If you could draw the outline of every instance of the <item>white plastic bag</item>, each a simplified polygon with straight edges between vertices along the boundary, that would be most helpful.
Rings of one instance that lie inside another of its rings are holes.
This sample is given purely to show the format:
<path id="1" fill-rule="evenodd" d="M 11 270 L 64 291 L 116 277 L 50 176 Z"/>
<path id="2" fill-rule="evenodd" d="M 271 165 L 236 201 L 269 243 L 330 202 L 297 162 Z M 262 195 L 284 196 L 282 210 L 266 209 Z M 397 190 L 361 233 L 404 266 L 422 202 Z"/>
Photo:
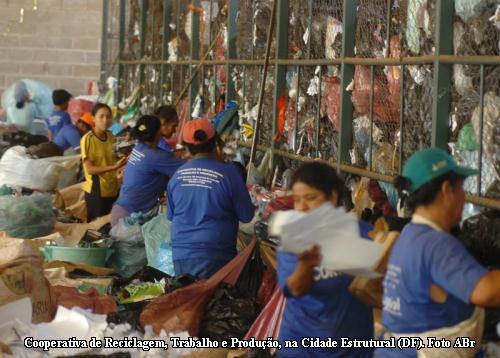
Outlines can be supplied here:
<path id="1" fill-rule="evenodd" d="M 44 192 L 51 191 L 71 185 L 76 182 L 76 176 L 80 160 L 80 156 L 66 157 L 55 157 L 39 159 L 32 159 L 26 152 L 26 148 L 21 146 L 14 146 L 6 151 L 0 161 L 0 185 L 7 185 L 15 187 L 23 187 Z"/>

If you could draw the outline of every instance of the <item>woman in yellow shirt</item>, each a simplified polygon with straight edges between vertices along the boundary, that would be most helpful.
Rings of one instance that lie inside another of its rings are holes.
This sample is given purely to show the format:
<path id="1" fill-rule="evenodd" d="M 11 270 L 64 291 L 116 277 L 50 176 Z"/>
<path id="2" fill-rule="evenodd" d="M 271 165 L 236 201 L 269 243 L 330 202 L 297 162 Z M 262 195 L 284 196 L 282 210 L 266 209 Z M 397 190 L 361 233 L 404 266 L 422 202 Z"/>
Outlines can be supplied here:
<path id="1" fill-rule="evenodd" d="M 114 154 L 113 147 L 116 139 L 108 129 L 112 123 L 112 113 L 110 107 L 102 103 L 97 103 L 93 109 L 92 114 L 94 118 L 94 128 L 81 138 L 81 151 L 83 163 L 85 179 L 82 188 L 85 192 L 85 200 L 87 208 L 87 219 L 89 222 L 99 217 L 104 216 L 110 213 L 112 206 L 118 196 L 120 187 L 116 171 L 126 164 L 126 157 L 118 160 Z"/>

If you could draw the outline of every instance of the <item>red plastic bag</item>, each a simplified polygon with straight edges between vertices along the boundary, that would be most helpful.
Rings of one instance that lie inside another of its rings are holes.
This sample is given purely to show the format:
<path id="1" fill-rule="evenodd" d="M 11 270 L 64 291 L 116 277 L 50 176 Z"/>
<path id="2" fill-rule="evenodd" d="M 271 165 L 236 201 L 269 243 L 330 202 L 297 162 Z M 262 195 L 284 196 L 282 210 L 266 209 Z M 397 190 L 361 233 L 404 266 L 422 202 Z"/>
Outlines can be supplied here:
<path id="1" fill-rule="evenodd" d="M 171 142 L 177 144 L 181 144 L 182 140 L 182 134 L 184 126 L 187 120 L 189 120 L 189 110 L 188 99 L 184 97 L 178 104 L 176 108 L 178 115 L 179 120 L 179 124 L 175 133 L 174 134 L 171 138 Z"/>
<path id="2" fill-rule="evenodd" d="M 272 296 L 276 287 L 277 282 L 276 277 L 276 271 L 272 268 L 268 268 L 263 275 L 262 281 L 257 294 L 257 300 L 262 308 L 268 303 Z"/>
<path id="3" fill-rule="evenodd" d="M 279 336 L 282 318 L 286 303 L 286 299 L 279 287 L 276 287 L 270 300 L 264 308 L 244 338 L 245 340 L 249 340 L 253 337 L 257 340 L 263 340 L 270 338 L 277 340 Z"/>
<path id="4" fill-rule="evenodd" d="M 255 238 L 241 253 L 207 280 L 202 280 L 163 296 L 158 297 L 145 307 L 140 317 L 140 323 L 143 328 L 147 325 L 151 325 L 155 333 L 159 334 L 163 328 L 167 332 L 175 333 L 187 330 L 191 336 L 197 336 L 205 307 L 220 283 L 224 282 L 234 286 L 250 257 L 251 257 L 256 244 Z"/>
<path id="5" fill-rule="evenodd" d="M 288 195 L 286 196 L 282 196 L 273 198 L 266 206 L 264 210 L 263 217 L 264 218 L 266 218 L 274 212 L 277 211 L 291 210 L 294 206 L 293 196 L 292 195 Z"/>
<path id="6" fill-rule="evenodd" d="M 321 115 L 323 116 L 326 114 L 336 130 L 339 130 L 340 126 L 339 124 L 340 104 L 340 94 L 341 82 L 338 77 L 330 76 L 323 76 L 324 89 L 323 91 L 321 103 Z"/>
<path id="7" fill-rule="evenodd" d="M 73 124 L 77 124 L 76 123 L 83 113 L 87 112 L 91 112 L 95 104 L 94 102 L 83 99 L 73 98 L 69 100 L 68 108 L 68 112 L 70 116 L 71 120 Z"/>
<path id="8" fill-rule="evenodd" d="M 356 112 L 361 115 L 369 115 L 370 111 L 370 89 L 371 85 L 370 80 L 371 75 L 369 66 L 356 65 L 355 67 L 353 96 L 353 103 Z M 396 106 L 388 99 L 390 95 L 388 86 L 380 76 L 374 75 L 374 98 L 374 114 L 379 120 L 387 122 L 391 121 L 395 122 L 399 120 L 399 107 Z"/>
<path id="9" fill-rule="evenodd" d="M 73 287 L 57 286 L 53 286 L 56 297 L 57 303 L 69 309 L 76 306 L 85 309 L 91 309 L 93 314 L 105 314 L 119 311 L 117 305 L 114 299 L 110 296 L 100 296 L 95 288 L 91 288 L 87 293 L 82 293 L 77 289 Z"/>

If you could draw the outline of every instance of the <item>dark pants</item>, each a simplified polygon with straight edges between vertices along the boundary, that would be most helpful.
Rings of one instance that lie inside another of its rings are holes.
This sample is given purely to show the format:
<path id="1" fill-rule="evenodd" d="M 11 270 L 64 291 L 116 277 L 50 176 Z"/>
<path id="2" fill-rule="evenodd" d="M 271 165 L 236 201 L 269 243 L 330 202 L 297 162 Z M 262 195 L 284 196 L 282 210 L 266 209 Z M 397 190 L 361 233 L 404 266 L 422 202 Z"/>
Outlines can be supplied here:
<path id="1" fill-rule="evenodd" d="M 192 258 L 194 259 L 173 260 L 174 265 L 175 275 L 178 276 L 184 274 L 190 274 L 197 277 L 201 279 L 207 279 L 209 278 L 220 269 L 226 265 L 230 260 L 216 260 L 208 258 Z"/>
<path id="2" fill-rule="evenodd" d="M 102 197 L 97 193 L 85 193 L 85 200 L 87 208 L 87 222 L 90 222 L 97 218 L 108 215 L 111 211 L 112 207 L 114 203 L 117 199 L 117 197 L 108 198 L 106 197 Z"/>

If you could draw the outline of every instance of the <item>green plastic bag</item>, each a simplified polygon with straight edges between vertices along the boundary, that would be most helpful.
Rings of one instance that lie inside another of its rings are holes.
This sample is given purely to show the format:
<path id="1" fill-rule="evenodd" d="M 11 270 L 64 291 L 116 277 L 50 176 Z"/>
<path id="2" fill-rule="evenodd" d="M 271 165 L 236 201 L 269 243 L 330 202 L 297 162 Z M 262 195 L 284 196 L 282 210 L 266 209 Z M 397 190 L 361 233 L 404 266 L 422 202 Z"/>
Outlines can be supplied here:
<path id="1" fill-rule="evenodd" d="M 165 281 L 163 278 L 161 281 L 153 283 L 151 282 L 142 282 L 136 284 L 132 283 L 123 288 L 118 295 L 119 303 L 121 304 L 125 304 L 138 302 L 153 298 L 163 295 L 165 292 Z"/>
<path id="2" fill-rule="evenodd" d="M 49 196 L 37 193 L 30 196 L 17 197 L 5 195 L 0 197 L 0 231 L 5 231 L 11 236 L 17 238 L 24 238 L 29 239 L 46 236 L 53 232 L 56 219 L 52 207 L 52 202 Z"/>
<path id="3" fill-rule="evenodd" d="M 122 124 L 126 123 L 135 119 L 135 118 L 138 114 L 138 108 L 137 101 L 128 107 L 125 113 L 122 117 L 120 121 Z"/>
<path id="4" fill-rule="evenodd" d="M 458 138 L 458 149 L 464 151 L 474 151 L 479 149 L 475 134 L 474 129 L 471 123 L 468 123 L 460 130 Z"/>

